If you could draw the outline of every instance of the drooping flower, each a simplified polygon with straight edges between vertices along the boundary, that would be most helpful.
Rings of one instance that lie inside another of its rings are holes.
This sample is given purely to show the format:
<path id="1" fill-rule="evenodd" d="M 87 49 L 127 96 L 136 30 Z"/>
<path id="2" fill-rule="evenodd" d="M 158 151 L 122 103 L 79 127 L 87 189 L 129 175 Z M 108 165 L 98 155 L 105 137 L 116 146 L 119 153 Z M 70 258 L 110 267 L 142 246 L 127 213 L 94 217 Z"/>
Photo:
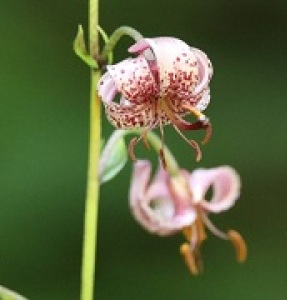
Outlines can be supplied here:
<path id="1" fill-rule="evenodd" d="M 107 66 L 107 71 L 99 81 L 98 91 L 104 105 L 108 119 L 116 128 L 128 129 L 143 128 L 146 132 L 158 126 L 162 129 L 163 125 L 171 123 L 181 136 L 197 150 L 198 160 L 200 157 L 200 151 L 198 145 L 192 140 L 187 140 L 183 135 L 180 130 L 208 129 L 204 142 L 208 141 L 210 134 L 210 123 L 208 119 L 202 112 L 207 106 L 210 100 L 209 83 L 213 73 L 211 62 L 201 50 L 189 46 L 179 39 L 168 37 L 142 39 L 129 48 L 129 52 L 138 55 L 134 58 L 128 58 L 117 64 Z M 190 112 L 197 118 L 196 122 L 190 123 L 182 118 Z M 117 94 L 121 95 L 117 103 Z"/>
<path id="2" fill-rule="evenodd" d="M 219 230 L 210 220 L 208 216 L 209 213 L 219 213 L 232 207 L 239 196 L 240 190 L 240 180 L 238 175 L 235 170 L 228 166 L 223 166 L 211 169 L 198 169 L 191 173 L 181 170 L 177 176 L 170 176 L 161 166 L 151 181 L 151 166 L 149 162 L 140 160 L 135 163 L 130 192 L 130 204 L 133 214 L 138 222 L 147 230 L 157 235 L 166 236 L 182 231 L 188 241 L 181 246 L 180 250 L 188 267 L 193 274 L 197 274 L 201 269 L 200 246 L 206 237 L 205 226 L 215 235 L 220 238 L 231 241 L 235 247 L 236 251 L 237 260 L 241 262 L 246 260 L 246 246 L 244 240 L 238 232 L 231 230 L 226 233 Z M 213 189 L 213 194 L 211 200 L 207 202 L 206 195 L 209 189 Z"/>

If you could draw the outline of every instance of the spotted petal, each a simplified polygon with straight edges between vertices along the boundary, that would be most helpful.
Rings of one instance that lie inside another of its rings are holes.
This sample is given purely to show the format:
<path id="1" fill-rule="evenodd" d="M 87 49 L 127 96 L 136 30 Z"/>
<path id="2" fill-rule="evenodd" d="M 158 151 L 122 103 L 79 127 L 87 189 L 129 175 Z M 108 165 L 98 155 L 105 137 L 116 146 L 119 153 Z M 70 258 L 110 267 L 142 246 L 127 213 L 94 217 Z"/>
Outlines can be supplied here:
<path id="1" fill-rule="evenodd" d="M 199 205 L 207 211 L 218 213 L 226 210 L 233 206 L 235 202 L 239 196 L 240 188 L 240 179 L 238 175 L 234 169 L 228 166 L 217 167 L 219 168 L 209 169 L 199 169 L 193 172 L 190 176 L 189 182 L 191 191 L 193 195 L 193 199 L 194 203 Z M 209 202 L 205 200 L 205 196 L 209 188 L 213 188 L 213 194 L 211 199 Z"/>
<path id="2" fill-rule="evenodd" d="M 213 74 L 213 68 L 211 63 L 205 53 L 200 50 L 196 48 L 191 48 L 193 52 L 196 57 L 198 64 L 198 75 L 199 79 L 198 83 L 195 88 L 193 94 L 197 95 L 205 90 L 206 90 L 209 85 L 211 78 Z"/>
<path id="3" fill-rule="evenodd" d="M 153 104 L 149 103 L 140 105 L 134 105 L 118 104 L 113 102 L 105 106 L 107 118 L 116 128 L 121 129 L 130 129 L 148 127 L 150 127 L 156 122 L 154 113 Z M 122 102 L 126 101 L 122 99 Z"/>
<path id="4" fill-rule="evenodd" d="M 179 98 L 183 98 L 194 90 L 194 88 L 198 81 L 198 74 L 197 59 L 189 46 L 181 40 L 169 37 L 160 37 L 151 39 L 148 38 L 144 40 L 150 47 L 154 54 L 159 74 L 160 96 L 162 98 L 175 95 Z M 139 44 L 129 49 L 133 51 L 145 50 L 147 48 L 143 41 L 140 41 Z"/>
<path id="5" fill-rule="evenodd" d="M 210 90 L 211 89 L 207 88 L 202 92 L 201 96 L 195 106 L 196 109 L 200 111 L 204 111 L 206 109 L 210 102 Z"/>
<path id="6" fill-rule="evenodd" d="M 155 81 L 154 77 L 151 71 L 148 63 L 143 55 L 141 55 L 136 58 L 130 58 L 123 61 L 117 64 L 111 66 L 107 66 L 107 71 L 100 80 L 98 88 L 99 94 L 102 98 L 103 102 L 107 103 L 111 101 L 110 96 L 107 100 L 107 93 L 113 94 L 115 91 L 122 94 L 122 96 L 128 100 L 132 103 L 137 104 L 141 104 L 145 102 L 155 98 L 158 93 L 158 88 Z"/>

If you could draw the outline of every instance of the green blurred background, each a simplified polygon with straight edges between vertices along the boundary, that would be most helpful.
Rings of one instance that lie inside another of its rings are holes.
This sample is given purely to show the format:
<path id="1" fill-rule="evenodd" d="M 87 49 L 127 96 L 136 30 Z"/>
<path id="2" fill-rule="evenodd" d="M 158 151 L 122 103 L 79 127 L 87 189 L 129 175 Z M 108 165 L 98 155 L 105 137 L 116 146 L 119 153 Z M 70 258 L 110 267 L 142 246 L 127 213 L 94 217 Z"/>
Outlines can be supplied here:
<path id="1" fill-rule="evenodd" d="M 133 220 L 128 207 L 128 192 L 131 164 L 116 179 L 102 186 L 99 222 L 99 239 L 96 299 L 167 299 L 208 299 L 212 300 L 239 299 L 287 299 L 287 202 L 286 195 L 287 163 L 286 159 L 287 141 L 286 133 L 287 85 L 286 67 L 287 35 L 287 1 L 170 0 L 120 1 L 101 1 L 101 25 L 109 33 L 122 24 L 133 26 L 147 36 L 176 36 L 208 53 L 215 67 L 215 74 L 212 83 L 212 101 L 206 112 L 213 122 L 214 134 L 209 144 L 203 148 L 203 160 L 196 166 L 193 151 L 170 129 L 165 139 L 177 155 L 182 166 L 192 169 L 198 166 L 210 167 L 225 164 L 233 165 L 242 176 L 243 186 L 241 199 L 230 212 L 212 218 L 221 229 L 236 228 L 245 236 L 249 247 L 249 258 L 245 265 L 239 265 L 235 262 L 233 249 L 229 244 L 210 237 L 203 246 L 205 273 L 197 278 L 191 278 L 178 253 L 178 248 L 183 239 L 180 235 L 169 238 L 158 238 L 147 233 Z M 87 24 L 87 1 L 44 1 L 28 0 L 2 1 L 0 12 L 1 25 L 0 70 L 0 141 L 0 283 L 20 292 L 32 299 L 79 300 L 79 276 L 81 260 L 82 229 L 85 189 L 89 115 L 89 69 L 72 53 L 72 42 L 79 23 Z M 116 50 L 116 61 L 126 56 L 126 47 L 133 42 L 125 37 Z M 138 156 L 155 158 L 156 154 L 139 150 Z M 111 133 L 112 127 L 104 120 L 104 133 L 106 137 Z"/>

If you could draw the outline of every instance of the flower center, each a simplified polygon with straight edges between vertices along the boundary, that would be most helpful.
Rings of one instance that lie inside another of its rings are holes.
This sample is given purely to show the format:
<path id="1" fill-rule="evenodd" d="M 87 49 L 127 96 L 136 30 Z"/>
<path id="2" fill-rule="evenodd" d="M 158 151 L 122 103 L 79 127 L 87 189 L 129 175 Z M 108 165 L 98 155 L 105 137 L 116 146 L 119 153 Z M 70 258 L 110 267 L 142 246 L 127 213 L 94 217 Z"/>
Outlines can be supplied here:
<path id="1" fill-rule="evenodd" d="M 195 150 L 196 154 L 196 159 L 198 162 L 201 158 L 201 152 L 200 147 L 195 140 L 189 140 L 180 130 L 198 130 L 202 129 L 206 130 L 206 134 L 202 142 L 203 145 L 208 142 L 211 136 L 211 124 L 207 117 L 195 108 L 189 105 L 183 105 L 181 108 L 193 115 L 199 120 L 193 123 L 188 122 L 181 117 L 180 114 L 184 114 L 184 112 L 180 113 L 176 113 L 172 107 L 170 100 L 168 98 L 164 98 L 159 100 L 159 106 L 161 110 L 162 114 L 166 115 L 172 124 L 175 129 L 184 140 Z"/>
<path id="2" fill-rule="evenodd" d="M 172 201 L 169 200 L 171 199 L 165 198 L 156 198 L 158 199 L 154 199 L 150 202 L 150 206 L 151 208 L 160 219 L 165 220 L 169 220 L 173 217 L 174 213 L 174 207 Z"/>

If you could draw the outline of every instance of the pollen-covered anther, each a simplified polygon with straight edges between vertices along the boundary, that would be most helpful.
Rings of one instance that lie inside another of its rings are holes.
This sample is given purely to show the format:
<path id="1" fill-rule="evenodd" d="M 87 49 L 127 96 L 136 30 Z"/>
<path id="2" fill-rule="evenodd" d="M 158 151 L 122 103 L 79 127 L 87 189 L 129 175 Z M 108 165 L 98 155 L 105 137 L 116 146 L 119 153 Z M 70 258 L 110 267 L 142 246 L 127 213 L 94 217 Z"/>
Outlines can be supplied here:
<path id="1" fill-rule="evenodd" d="M 187 243 L 185 243 L 181 245 L 180 249 L 180 253 L 183 257 L 184 260 L 188 268 L 192 275 L 198 275 L 200 270 L 199 269 L 196 258 L 193 251 L 191 249 L 189 244 Z"/>
<path id="2" fill-rule="evenodd" d="M 244 239 L 243 238 L 237 231 L 233 230 L 229 230 L 227 233 L 229 239 L 233 245 L 235 249 L 236 253 L 236 258 L 238 262 L 242 263 L 246 261 L 247 257 L 247 246 Z"/>
<path id="3" fill-rule="evenodd" d="M 191 113 L 196 117 L 197 117 L 199 121 L 206 122 L 204 121 L 208 120 L 206 116 L 194 107 L 189 105 L 183 105 L 183 108 L 187 110 Z"/>

